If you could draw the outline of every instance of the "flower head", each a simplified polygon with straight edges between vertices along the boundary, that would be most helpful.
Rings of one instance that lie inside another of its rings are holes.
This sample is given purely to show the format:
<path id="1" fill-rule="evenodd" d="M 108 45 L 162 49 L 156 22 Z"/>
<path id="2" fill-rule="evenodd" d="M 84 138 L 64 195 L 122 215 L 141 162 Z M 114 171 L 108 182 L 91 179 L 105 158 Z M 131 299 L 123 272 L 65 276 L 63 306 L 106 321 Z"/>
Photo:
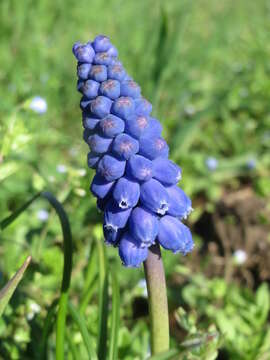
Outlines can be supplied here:
<path id="1" fill-rule="evenodd" d="M 182 175 L 181 168 L 169 159 L 169 148 L 162 136 L 162 127 L 159 121 L 151 116 L 152 104 L 142 97 L 140 86 L 130 77 L 117 57 L 118 53 L 116 49 L 110 42 L 109 38 L 103 35 L 98 35 L 93 41 L 85 44 L 77 43 L 73 46 L 73 52 L 78 61 L 77 72 L 78 78 L 77 89 L 83 95 L 80 103 L 84 128 L 83 137 L 90 149 L 87 159 L 89 167 L 97 170 L 89 189 L 97 199 L 97 208 L 104 213 L 103 230 L 106 244 L 118 247 L 120 257 L 124 265 L 128 267 L 138 267 L 148 257 L 148 248 L 157 242 L 165 249 L 186 254 L 194 248 L 190 230 L 180 221 L 192 211 L 191 201 L 181 188 L 177 187 Z"/>

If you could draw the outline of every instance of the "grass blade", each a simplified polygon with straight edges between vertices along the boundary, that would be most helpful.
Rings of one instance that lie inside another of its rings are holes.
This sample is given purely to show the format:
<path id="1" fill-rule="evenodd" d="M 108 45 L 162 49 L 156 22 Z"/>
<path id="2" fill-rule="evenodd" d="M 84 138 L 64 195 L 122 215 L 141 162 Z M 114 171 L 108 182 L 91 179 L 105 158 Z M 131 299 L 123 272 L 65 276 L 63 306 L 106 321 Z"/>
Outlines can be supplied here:
<path id="1" fill-rule="evenodd" d="M 44 323 L 42 331 L 42 335 L 40 349 L 40 358 L 42 359 L 46 359 L 46 353 L 47 343 L 50 332 L 53 325 L 56 311 L 56 306 L 59 300 L 57 299 L 53 301 L 53 302 L 50 306 L 47 313 Z"/>
<path id="2" fill-rule="evenodd" d="M 31 261 L 31 256 L 28 256 L 24 263 L 16 273 L 4 287 L 0 292 L 0 317 L 1 317 L 9 301 L 17 287 L 22 278 L 24 273 Z"/>
<path id="3" fill-rule="evenodd" d="M 118 280 L 116 275 L 115 272 L 111 272 L 112 294 L 112 310 L 111 327 L 109 347 L 109 354 L 108 359 L 110 360 L 114 360 L 118 358 L 118 334 L 119 330 L 120 314 L 120 296 Z"/>
<path id="4" fill-rule="evenodd" d="M 83 316 L 76 309 L 69 301 L 68 303 L 68 309 L 70 314 L 77 326 L 80 331 L 85 345 L 87 350 L 88 354 L 90 360 L 97 360 L 98 358 L 95 352 L 93 344 L 88 332 L 86 324 Z"/>
<path id="5" fill-rule="evenodd" d="M 99 315 L 98 338 L 98 356 L 99 360 L 103 360 L 106 359 L 107 345 L 107 334 L 108 312 L 108 279 L 107 262 L 105 248 L 104 244 L 100 238 L 97 241 L 97 245 L 99 261 Z"/>
<path id="6" fill-rule="evenodd" d="M 85 310 L 90 301 L 95 289 L 97 277 L 97 273 L 96 252 L 96 245 L 94 241 L 91 246 L 89 262 L 88 263 L 86 275 L 84 283 L 84 287 L 82 293 L 82 297 L 80 303 L 79 309 L 82 314 Z"/>
<path id="7" fill-rule="evenodd" d="M 66 333 L 66 335 L 67 341 L 70 352 L 73 359 L 74 360 L 80 360 L 80 358 L 78 352 L 71 336 L 68 330 Z"/>

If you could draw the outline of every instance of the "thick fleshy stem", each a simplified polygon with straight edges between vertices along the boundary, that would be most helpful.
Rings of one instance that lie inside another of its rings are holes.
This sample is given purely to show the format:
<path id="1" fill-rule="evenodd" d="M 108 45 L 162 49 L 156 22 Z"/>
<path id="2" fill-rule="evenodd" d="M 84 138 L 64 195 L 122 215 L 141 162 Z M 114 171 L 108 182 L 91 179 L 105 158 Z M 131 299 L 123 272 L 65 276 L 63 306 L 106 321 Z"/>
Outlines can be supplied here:
<path id="1" fill-rule="evenodd" d="M 147 259 L 144 263 L 144 268 L 147 285 L 149 308 L 151 335 L 151 353 L 154 355 L 169 349 L 169 329 L 168 306 L 165 275 L 159 244 L 155 244 L 150 247 Z"/>

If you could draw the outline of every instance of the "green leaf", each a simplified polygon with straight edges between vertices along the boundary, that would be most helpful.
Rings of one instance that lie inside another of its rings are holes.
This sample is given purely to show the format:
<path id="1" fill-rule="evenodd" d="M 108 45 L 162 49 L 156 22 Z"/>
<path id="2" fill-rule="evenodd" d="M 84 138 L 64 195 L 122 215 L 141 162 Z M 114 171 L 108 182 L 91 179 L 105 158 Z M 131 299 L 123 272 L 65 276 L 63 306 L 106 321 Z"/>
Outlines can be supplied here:
<path id="1" fill-rule="evenodd" d="M 112 305 L 111 326 L 109 352 L 109 357 L 108 355 L 109 360 L 119 359 L 118 358 L 118 335 L 119 331 L 120 313 L 120 296 L 118 280 L 116 275 L 114 271 L 111 272 L 112 292 Z"/>
<path id="2" fill-rule="evenodd" d="M 36 200 L 41 197 L 47 200 L 50 204 L 55 210 L 59 218 L 61 225 L 63 236 L 64 263 L 62 279 L 61 290 L 57 315 L 56 328 L 56 360 L 64 360 L 64 349 L 65 331 L 68 295 L 68 291 L 70 284 L 72 268 L 72 236 L 70 227 L 69 220 L 65 211 L 60 202 L 49 192 L 39 192 L 17 210 L 9 216 L 0 222 L 0 229 L 3 230 L 16 220 L 17 217 L 21 214 Z"/>
<path id="3" fill-rule="evenodd" d="M 24 273 L 31 261 L 31 256 L 28 256 L 24 263 L 16 273 L 11 279 L 0 292 L 0 317 L 1 317 L 9 301 L 17 287 L 22 278 Z"/>
<path id="4" fill-rule="evenodd" d="M 270 306 L 269 292 L 268 285 L 265 283 L 263 283 L 258 289 L 256 293 L 256 303 L 259 308 L 259 310 L 261 314 L 261 321 L 263 322 L 267 320 L 269 310 Z"/>
<path id="5" fill-rule="evenodd" d="M 97 360 L 98 358 L 96 353 L 94 349 L 93 343 L 90 336 L 89 335 L 85 321 L 83 316 L 76 309 L 69 301 L 68 304 L 68 309 L 70 314 L 77 326 L 81 334 L 88 353 L 89 359 L 92 360 Z"/>

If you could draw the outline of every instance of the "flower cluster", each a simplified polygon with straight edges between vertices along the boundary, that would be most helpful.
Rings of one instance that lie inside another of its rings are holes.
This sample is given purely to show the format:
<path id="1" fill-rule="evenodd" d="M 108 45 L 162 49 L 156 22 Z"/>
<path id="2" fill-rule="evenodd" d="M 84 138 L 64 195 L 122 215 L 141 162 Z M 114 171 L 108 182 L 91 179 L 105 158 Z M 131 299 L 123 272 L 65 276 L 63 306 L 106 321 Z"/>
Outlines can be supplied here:
<path id="1" fill-rule="evenodd" d="M 181 178 L 181 169 L 174 163 L 168 159 L 169 149 L 167 144 L 161 135 L 162 127 L 159 121 L 151 116 L 152 106 L 147 100 L 142 97 L 140 87 L 127 73 L 122 64 L 117 58 L 118 54 L 117 50 L 110 42 L 108 37 L 99 34 L 93 41 L 85 44 L 77 43 L 73 46 L 73 52 L 78 62 L 77 69 L 78 81 L 77 88 L 82 94 L 81 105 L 84 131 L 83 137 L 90 149 L 88 156 L 88 166 L 96 170 L 90 189 L 97 198 L 97 207 L 104 212 L 104 235 L 106 243 L 111 244 L 118 247 L 121 260 L 125 266 L 138 267 L 148 256 L 148 247 L 157 242 L 165 249 L 185 254 L 193 249 L 193 243 L 190 231 L 181 221 L 191 212 L 191 201 L 184 192 L 177 184 Z"/>

